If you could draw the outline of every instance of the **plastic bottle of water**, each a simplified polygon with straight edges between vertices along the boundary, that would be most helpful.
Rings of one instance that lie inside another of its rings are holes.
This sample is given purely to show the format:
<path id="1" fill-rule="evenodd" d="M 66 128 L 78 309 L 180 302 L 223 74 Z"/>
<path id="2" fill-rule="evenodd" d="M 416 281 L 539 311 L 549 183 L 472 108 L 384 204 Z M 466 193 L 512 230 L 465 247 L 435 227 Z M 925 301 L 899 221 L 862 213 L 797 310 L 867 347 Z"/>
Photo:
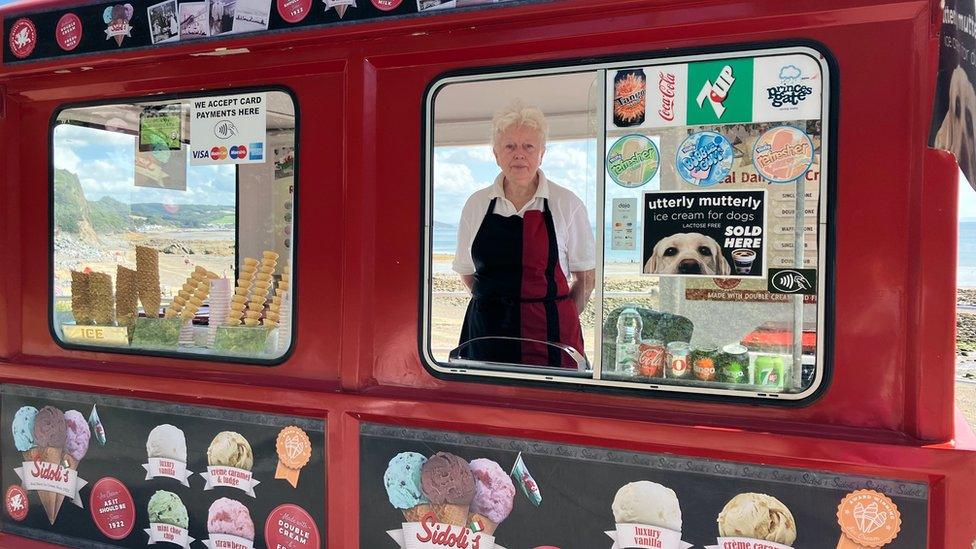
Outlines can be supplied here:
<path id="1" fill-rule="evenodd" d="M 635 308 L 627 308 L 622 311 L 617 320 L 617 329 L 616 352 L 614 368 L 615 373 L 631 376 L 636 373 L 639 356 L 639 350 L 641 342 L 642 326 L 642 318 Z"/>

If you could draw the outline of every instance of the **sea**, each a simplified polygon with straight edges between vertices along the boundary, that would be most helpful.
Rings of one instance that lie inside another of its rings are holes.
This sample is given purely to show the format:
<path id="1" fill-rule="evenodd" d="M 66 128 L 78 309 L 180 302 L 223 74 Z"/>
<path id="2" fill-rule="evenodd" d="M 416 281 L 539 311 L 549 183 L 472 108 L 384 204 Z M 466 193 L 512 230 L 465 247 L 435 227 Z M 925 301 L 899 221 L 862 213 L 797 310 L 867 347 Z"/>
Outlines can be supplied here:
<path id="1" fill-rule="evenodd" d="M 976 288 L 976 221 L 959 222 L 958 258 L 957 269 L 957 286 L 961 288 Z M 433 252 L 438 253 L 453 253 L 456 248 L 456 227 L 450 226 L 439 226 L 434 229 Z M 634 260 L 636 252 L 609 251 L 606 260 L 610 262 L 619 263 L 629 262 Z M 605 235 L 605 240 L 609 241 L 609 230 Z"/>

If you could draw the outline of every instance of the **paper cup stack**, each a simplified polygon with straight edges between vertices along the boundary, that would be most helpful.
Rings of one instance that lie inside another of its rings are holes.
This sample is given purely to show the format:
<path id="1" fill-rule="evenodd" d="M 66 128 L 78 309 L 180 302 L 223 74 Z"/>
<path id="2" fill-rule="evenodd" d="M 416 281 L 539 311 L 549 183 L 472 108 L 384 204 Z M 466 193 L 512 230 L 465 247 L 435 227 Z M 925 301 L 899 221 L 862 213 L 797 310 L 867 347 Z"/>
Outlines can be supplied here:
<path id="1" fill-rule="evenodd" d="M 141 246 L 136 246 L 136 261 L 138 277 L 138 288 L 139 298 L 142 303 L 147 318 L 157 318 L 161 302 L 158 251 L 152 248 Z"/>
<path id="2" fill-rule="evenodd" d="M 207 343 L 207 347 L 213 347 L 218 326 L 224 326 L 228 325 L 228 318 L 230 314 L 231 296 L 232 289 L 231 280 L 226 278 L 219 278 L 210 281 L 210 298 L 209 321 Z"/>
<path id="3" fill-rule="evenodd" d="M 277 336 L 277 348 L 279 352 L 285 350 L 291 342 L 291 304 L 290 293 L 286 291 L 275 290 L 277 294 L 274 299 L 280 299 L 280 318 Z"/>

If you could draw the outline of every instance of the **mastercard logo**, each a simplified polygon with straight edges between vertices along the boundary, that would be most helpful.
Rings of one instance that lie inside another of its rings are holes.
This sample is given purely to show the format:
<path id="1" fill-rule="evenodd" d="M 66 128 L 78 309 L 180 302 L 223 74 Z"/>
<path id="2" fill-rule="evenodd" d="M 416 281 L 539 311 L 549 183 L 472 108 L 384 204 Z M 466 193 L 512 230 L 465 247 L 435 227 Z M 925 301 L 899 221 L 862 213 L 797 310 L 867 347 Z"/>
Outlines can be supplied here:
<path id="1" fill-rule="evenodd" d="M 213 147 L 210 152 L 210 156 L 212 160 L 221 160 L 227 158 L 228 154 L 227 147 Z"/>

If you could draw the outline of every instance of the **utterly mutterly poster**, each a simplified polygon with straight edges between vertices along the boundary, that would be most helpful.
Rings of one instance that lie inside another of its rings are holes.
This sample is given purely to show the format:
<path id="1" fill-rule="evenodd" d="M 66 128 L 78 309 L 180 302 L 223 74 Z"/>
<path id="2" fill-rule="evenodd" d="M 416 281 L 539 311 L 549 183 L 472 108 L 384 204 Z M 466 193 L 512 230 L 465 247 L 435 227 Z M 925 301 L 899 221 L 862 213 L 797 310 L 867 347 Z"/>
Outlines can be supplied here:
<path id="1" fill-rule="evenodd" d="M 761 278 L 766 274 L 766 190 L 702 190 L 673 192 L 646 192 L 643 197 L 643 239 L 642 272 L 659 276 Z"/>
<path id="2" fill-rule="evenodd" d="M 190 139 L 191 165 L 241 164 L 266 162 L 265 148 L 266 144 L 267 114 L 267 106 L 266 93 L 250 93 L 237 95 L 201 98 L 191 101 L 190 120 Z"/>
<path id="3" fill-rule="evenodd" d="M 73 547 L 197 547 L 247 549 L 268 548 L 314 548 L 325 547 L 325 426 L 323 420 L 244 412 L 9 385 L 0 387 L 0 424 L 7 434 L 2 440 L 4 510 L 1 527 L 5 532 Z"/>
<path id="4" fill-rule="evenodd" d="M 363 423 L 360 444 L 360 547 L 372 549 L 478 549 L 683 548 L 835 549 L 839 542 L 891 549 L 925 549 L 926 543 L 928 485 L 921 483 L 660 454 L 641 453 L 510 438 Z"/>
<path id="5" fill-rule="evenodd" d="M 945 0 L 942 13 L 942 38 L 940 52 L 940 62 L 930 138 L 930 145 L 953 153 L 971 186 L 976 187 L 976 144 L 973 137 L 973 121 L 976 117 L 976 92 L 973 87 L 976 80 L 976 3 L 972 0 Z"/>

